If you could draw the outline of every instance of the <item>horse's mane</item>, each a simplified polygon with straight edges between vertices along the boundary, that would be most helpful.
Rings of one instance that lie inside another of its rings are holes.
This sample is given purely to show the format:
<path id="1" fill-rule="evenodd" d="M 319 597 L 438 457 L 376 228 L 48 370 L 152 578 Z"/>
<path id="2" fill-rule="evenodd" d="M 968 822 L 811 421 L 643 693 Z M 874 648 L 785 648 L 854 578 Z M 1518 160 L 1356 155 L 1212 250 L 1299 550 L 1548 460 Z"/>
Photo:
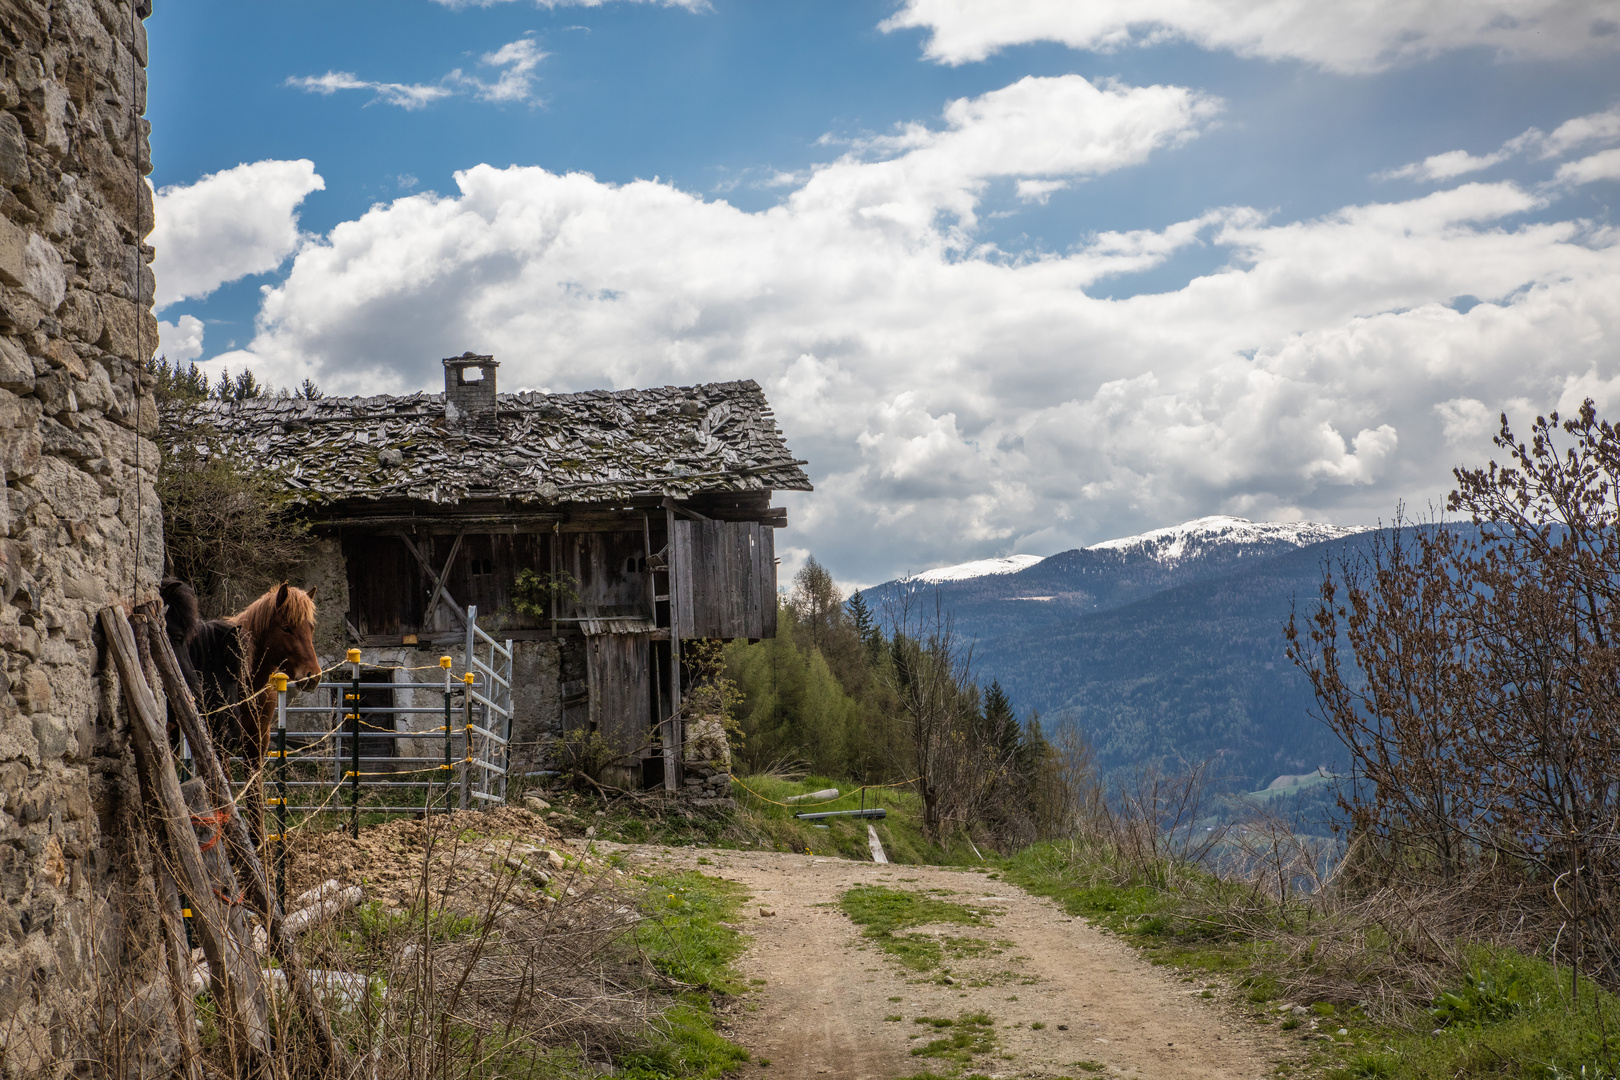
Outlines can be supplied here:
<path id="1" fill-rule="evenodd" d="M 166 606 L 165 618 L 167 634 L 177 647 L 182 646 L 194 637 L 203 623 L 198 602 L 194 591 L 190 584 L 178 578 L 166 577 L 160 584 L 160 594 Z"/>
<path id="2" fill-rule="evenodd" d="M 303 589 L 290 586 L 278 586 L 270 589 L 240 612 L 230 617 L 229 622 L 246 631 L 253 640 L 261 640 L 271 625 L 277 610 L 277 597 L 281 588 L 286 587 L 287 616 L 298 625 L 314 626 L 316 611 L 315 602 Z"/>

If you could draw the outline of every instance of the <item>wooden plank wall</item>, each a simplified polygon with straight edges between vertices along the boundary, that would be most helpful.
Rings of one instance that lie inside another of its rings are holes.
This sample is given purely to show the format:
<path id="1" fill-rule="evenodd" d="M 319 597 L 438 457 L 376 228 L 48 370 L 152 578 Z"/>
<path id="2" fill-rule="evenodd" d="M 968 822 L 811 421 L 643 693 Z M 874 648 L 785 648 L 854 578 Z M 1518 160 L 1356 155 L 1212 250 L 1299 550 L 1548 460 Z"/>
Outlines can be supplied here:
<path id="1" fill-rule="evenodd" d="M 428 591 L 418 563 L 398 537 L 353 533 L 343 536 L 343 547 L 349 584 L 350 616 L 362 634 L 392 634 L 413 633 L 419 630 Z"/>
<path id="2" fill-rule="evenodd" d="M 476 605 L 483 616 L 504 610 L 512 627 L 540 626 L 539 622 L 519 616 L 513 607 L 513 586 L 519 572 L 527 568 L 543 575 L 549 573 L 551 536 L 543 533 L 480 533 L 468 532 L 446 577 L 446 586 L 461 607 Z M 442 568 L 455 541 L 452 533 L 433 536 L 431 560 L 435 568 Z M 455 630 L 462 624 L 447 612 L 437 613 L 435 630 Z"/>
<path id="3" fill-rule="evenodd" d="M 578 601 L 560 605 L 566 617 L 646 616 L 651 604 L 645 567 L 646 537 L 638 521 L 635 532 L 599 532 L 563 533 L 560 538 L 563 545 L 562 569 L 575 578 Z M 636 568 L 630 569 L 632 559 Z"/>
<path id="4" fill-rule="evenodd" d="M 761 638 L 774 638 L 777 633 L 777 619 L 778 613 L 776 559 L 774 551 L 774 528 L 763 524 L 759 529 L 760 543 L 756 549 L 757 565 L 756 587 L 761 614 Z"/>
<path id="5" fill-rule="evenodd" d="M 588 704 L 591 725 L 605 739 L 627 753 L 649 743 L 652 718 L 652 694 L 650 677 L 649 634 L 603 634 L 586 636 Z"/>
<path id="6" fill-rule="evenodd" d="M 673 548 L 680 638 L 759 638 L 775 634 L 774 544 L 770 529 L 755 522 L 691 521 L 676 521 Z"/>

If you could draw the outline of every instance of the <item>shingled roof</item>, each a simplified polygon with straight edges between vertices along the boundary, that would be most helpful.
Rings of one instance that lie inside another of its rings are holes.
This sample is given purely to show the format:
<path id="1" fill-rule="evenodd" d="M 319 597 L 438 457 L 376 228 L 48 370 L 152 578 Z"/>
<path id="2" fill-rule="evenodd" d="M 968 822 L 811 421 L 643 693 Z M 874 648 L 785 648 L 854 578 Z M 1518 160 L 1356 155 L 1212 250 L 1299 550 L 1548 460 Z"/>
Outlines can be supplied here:
<path id="1" fill-rule="evenodd" d="M 196 424 L 200 452 L 207 454 L 217 445 L 280 472 L 302 503 L 314 506 L 366 500 L 406 500 L 442 504 L 485 499 L 508 499 L 540 505 L 612 502 L 647 496 L 687 498 L 700 493 L 812 489 L 808 478 L 788 450 L 760 386 L 751 380 L 678 387 L 564 394 L 489 394 L 483 412 L 447 411 L 445 394 L 332 398 L 257 398 L 238 403 L 211 400 L 185 408 L 179 427 Z"/>

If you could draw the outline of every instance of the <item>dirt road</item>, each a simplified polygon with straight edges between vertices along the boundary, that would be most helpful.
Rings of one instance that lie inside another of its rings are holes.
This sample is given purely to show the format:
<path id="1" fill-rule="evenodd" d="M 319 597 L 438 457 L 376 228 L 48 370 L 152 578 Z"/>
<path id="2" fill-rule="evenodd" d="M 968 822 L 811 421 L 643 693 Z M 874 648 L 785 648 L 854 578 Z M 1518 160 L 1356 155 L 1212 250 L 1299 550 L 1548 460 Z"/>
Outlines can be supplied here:
<path id="1" fill-rule="evenodd" d="M 739 882 L 753 893 L 743 928 L 754 938 L 739 966 L 748 979 L 765 981 L 730 1017 L 728 1035 L 771 1064 L 748 1066 L 745 1075 L 773 1080 L 891 1080 L 929 1071 L 950 1075 L 952 1062 L 911 1052 L 964 1027 L 939 1030 L 917 1020 L 987 1012 L 993 1022 L 993 1048 L 974 1056 L 969 1072 L 1001 1077 L 1121 1076 L 1149 1080 L 1253 1080 L 1273 1074 L 1285 1050 L 1221 1005 L 1221 996 L 1201 998 L 1205 985 L 1153 967 L 1122 944 L 1043 900 L 975 872 L 876 864 L 805 855 L 629 846 L 621 850 L 648 868 L 693 869 Z M 835 905 L 846 889 L 861 885 L 885 885 L 895 889 L 950 890 L 949 898 L 989 913 L 990 927 L 926 926 L 913 930 L 952 939 L 968 933 L 981 940 L 977 956 L 962 956 L 960 946 L 946 964 L 952 980 L 907 969 L 862 938 L 861 931 Z"/>

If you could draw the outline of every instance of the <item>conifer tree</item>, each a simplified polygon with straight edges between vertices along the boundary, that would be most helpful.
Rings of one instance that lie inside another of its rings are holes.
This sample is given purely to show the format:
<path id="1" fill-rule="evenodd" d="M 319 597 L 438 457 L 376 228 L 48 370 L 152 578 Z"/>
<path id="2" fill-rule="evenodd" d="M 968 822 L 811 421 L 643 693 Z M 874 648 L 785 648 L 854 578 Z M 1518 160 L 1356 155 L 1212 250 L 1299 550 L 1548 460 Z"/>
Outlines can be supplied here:
<path id="1" fill-rule="evenodd" d="M 883 647 L 883 636 L 863 595 L 858 591 L 853 593 L 846 605 L 851 625 L 860 641 L 867 651 L 871 660 L 875 660 L 881 655 Z"/>

